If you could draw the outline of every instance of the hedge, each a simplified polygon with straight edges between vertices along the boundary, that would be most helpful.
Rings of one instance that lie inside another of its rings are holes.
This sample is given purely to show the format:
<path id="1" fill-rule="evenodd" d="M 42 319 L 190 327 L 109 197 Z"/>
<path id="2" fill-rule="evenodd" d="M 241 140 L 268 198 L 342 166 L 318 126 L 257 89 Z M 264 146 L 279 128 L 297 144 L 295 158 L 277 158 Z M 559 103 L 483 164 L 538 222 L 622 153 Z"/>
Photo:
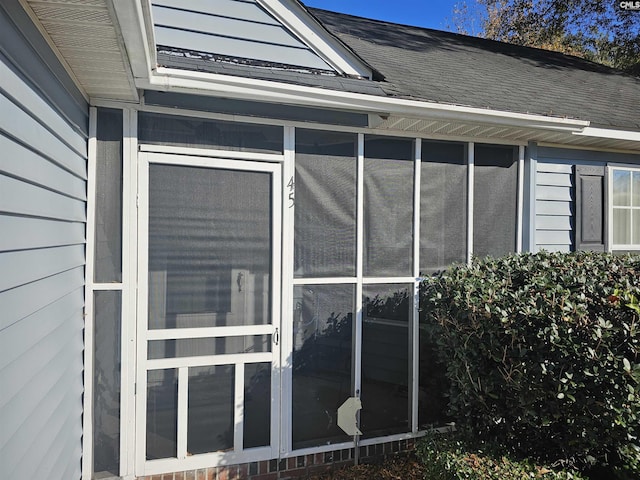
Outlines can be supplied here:
<path id="1" fill-rule="evenodd" d="M 471 266 L 457 266 L 426 279 L 421 288 L 421 329 L 435 345 L 438 358 L 446 367 L 450 413 L 460 430 L 480 441 L 497 442 L 518 455 L 569 465 L 607 464 L 622 456 L 627 469 L 639 468 L 640 402 L 640 305 L 640 257 L 593 253 L 543 253 L 514 255 L 499 259 L 488 258 L 474 261 Z"/>

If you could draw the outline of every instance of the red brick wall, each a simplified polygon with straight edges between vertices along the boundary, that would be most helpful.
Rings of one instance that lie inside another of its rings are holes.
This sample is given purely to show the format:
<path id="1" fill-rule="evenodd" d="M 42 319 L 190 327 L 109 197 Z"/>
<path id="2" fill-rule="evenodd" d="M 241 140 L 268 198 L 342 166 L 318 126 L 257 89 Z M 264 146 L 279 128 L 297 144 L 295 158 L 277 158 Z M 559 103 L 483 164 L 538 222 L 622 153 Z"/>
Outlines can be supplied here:
<path id="1" fill-rule="evenodd" d="M 142 477 L 138 480 L 283 480 L 302 479 L 318 474 L 354 464 L 354 448 L 281 459 L 276 459 L 229 466 L 214 467 L 189 471 Z M 359 447 L 359 458 L 362 463 L 369 463 L 381 460 L 388 455 L 412 450 L 414 446 L 414 440 L 411 439 Z"/>

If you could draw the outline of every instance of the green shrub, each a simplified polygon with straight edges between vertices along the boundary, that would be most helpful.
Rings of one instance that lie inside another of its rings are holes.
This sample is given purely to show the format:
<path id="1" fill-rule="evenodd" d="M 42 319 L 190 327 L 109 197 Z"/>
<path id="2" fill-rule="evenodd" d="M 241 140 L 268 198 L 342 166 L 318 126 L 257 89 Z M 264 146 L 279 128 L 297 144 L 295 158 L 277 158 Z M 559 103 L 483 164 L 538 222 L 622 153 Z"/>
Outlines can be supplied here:
<path id="1" fill-rule="evenodd" d="M 637 444 L 640 431 L 640 307 L 640 257 L 590 253 L 561 254 L 540 253 L 515 255 L 499 259 L 475 260 L 472 266 L 456 266 L 424 281 L 421 291 L 421 319 L 423 331 L 430 334 L 441 362 L 447 365 L 446 372 L 449 382 L 449 410 L 459 429 L 478 439 L 498 442 L 518 454 L 551 462 L 607 464 L 619 454 L 632 453 L 624 462 L 633 466 L 633 445 Z"/>
<path id="2" fill-rule="evenodd" d="M 432 480 L 528 480 L 534 479 L 553 480 L 579 480 L 585 478 L 579 472 L 569 469 L 557 469 L 539 465 L 527 460 L 515 460 L 499 453 L 493 448 L 485 445 L 481 448 L 471 448 L 468 443 L 453 434 L 435 434 L 429 435 L 416 444 L 416 454 L 420 462 L 424 465 L 425 479 Z"/>

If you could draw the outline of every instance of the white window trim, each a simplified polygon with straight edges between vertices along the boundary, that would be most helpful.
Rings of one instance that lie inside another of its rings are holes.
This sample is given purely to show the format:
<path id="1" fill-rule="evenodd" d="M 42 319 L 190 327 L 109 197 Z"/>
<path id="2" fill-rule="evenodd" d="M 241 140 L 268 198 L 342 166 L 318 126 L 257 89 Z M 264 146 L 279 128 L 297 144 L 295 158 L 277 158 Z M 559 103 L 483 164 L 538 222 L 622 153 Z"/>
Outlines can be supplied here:
<path id="1" fill-rule="evenodd" d="M 284 161 L 284 154 L 273 154 L 226 150 L 198 148 L 147 144 L 139 144 L 139 151 L 153 153 L 164 153 L 182 155 L 196 156 L 214 158 L 224 158 L 254 161 L 275 162 L 280 163 Z"/>
<path id="2" fill-rule="evenodd" d="M 640 244 L 614 244 L 613 239 L 614 223 L 614 209 L 628 210 L 635 211 L 640 211 L 640 206 L 613 206 L 614 193 L 613 186 L 614 171 L 636 172 L 640 174 L 640 166 L 632 166 L 628 164 L 607 164 L 608 190 L 608 197 L 606 200 L 607 215 L 608 221 L 607 230 L 609 250 L 613 252 L 618 251 L 640 251 Z M 632 214 L 630 228 L 633 233 L 633 216 Z M 631 183 L 630 195 L 633 196 L 633 183 Z"/>
<path id="3" fill-rule="evenodd" d="M 331 67 L 340 73 L 369 79 L 372 75 L 372 69 L 347 49 L 341 42 L 336 39 L 318 22 L 307 13 L 297 2 L 289 1 L 258 0 L 258 3 L 276 18 L 288 29 L 299 38 Z"/>

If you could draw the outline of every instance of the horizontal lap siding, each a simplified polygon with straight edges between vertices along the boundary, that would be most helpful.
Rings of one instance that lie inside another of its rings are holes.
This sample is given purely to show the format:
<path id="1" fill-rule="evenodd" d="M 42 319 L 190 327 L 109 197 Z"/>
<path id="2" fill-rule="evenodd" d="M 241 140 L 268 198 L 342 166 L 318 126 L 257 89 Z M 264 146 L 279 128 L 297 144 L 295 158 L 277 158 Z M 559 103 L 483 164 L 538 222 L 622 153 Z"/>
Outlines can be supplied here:
<path id="1" fill-rule="evenodd" d="M 572 226 L 573 222 L 573 197 L 574 193 L 573 184 L 572 166 L 568 164 L 552 163 L 546 159 L 540 159 L 537 164 L 536 181 L 536 216 L 535 221 L 536 237 L 536 250 L 559 251 L 565 252 L 572 250 L 573 240 Z"/>
<path id="2" fill-rule="evenodd" d="M 609 163 L 635 165 L 640 164 L 640 155 L 557 148 L 553 147 L 539 147 L 537 153 L 535 212 L 535 243 L 536 251 L 542 250 L 567 252 L 575 249 L 575 231 L 576 226 L 575 211 L 575 167 L 581 165 L 603 166 Z"/>
<path id="3" fill-rule="evenodd" d="M 215 5 L 191 0 L 152 0 L 152 11 L 156 44 L 161 47 L 170 47 L 235 58 L 244 58 L 271 63 L 282 63 L 312 69 L 330 70 L 332 68 L 305 44 L 293 35 L 278 21 L 264 10 L 255 2 L 232 0 L 216 0 Z"/>
<path id="4" fill-rule="evenodd" d="M 88 107 L 67 78 L 61 78 L 63 71 L 16 0 L 8 0 L 0 9 L 0 206 L 0 353 L 0 478 L 41 478 L 67 480 L 80 478 L 82 447 L 82 427 L 83 315 L 84 291 L 87 134 Z"/>

